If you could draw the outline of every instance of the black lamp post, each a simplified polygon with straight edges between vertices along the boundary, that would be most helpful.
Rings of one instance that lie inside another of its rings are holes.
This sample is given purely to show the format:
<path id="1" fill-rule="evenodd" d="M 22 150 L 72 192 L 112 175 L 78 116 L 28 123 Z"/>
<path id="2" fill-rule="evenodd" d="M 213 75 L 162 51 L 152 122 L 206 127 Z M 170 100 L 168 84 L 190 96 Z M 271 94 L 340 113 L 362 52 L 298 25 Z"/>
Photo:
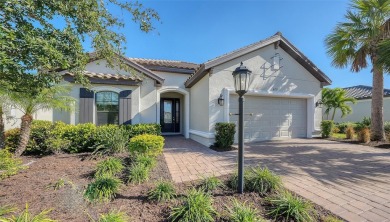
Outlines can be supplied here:
<path id="1" fill-rule="evenodd" d="M 244 176 L 243 178 L 244 170 L 244 134 L 243 125 L 244 117 L 243 119 L 244 113 L 244 108 L 243 106 L 244 100 L 243 96 L 248 92 L 250 80 L 251 71 L 243 65 L 243 62 L 241 62 L 240 66 L 236 68 L 233 72 L 233 76 L 235 88 L 236 93 L 239 95 L 239 116 L 238 123 L 239 121 L 238 134 L 238 189 L 238 193 L 243 193 L 244 181 Z"/>

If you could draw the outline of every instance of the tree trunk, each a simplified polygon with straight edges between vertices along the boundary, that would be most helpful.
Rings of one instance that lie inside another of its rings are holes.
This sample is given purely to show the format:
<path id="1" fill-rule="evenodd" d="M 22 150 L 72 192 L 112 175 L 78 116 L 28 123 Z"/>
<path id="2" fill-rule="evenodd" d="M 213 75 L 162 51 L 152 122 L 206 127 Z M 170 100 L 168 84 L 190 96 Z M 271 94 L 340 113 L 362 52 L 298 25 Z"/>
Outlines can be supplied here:
<path id="1" fill-rule="evenodd" d="M 4 124 L 3 113 L 3 109 L 0 103 L 0 149 L 3 149 L 5 146 L 5 139 L 4 128 L 5 128 Z"/>
<path id="2" fill-rule="evenodd" d="M 33 118 L 31 115 L 27 114 L 26 114 L 22 116 L 21 121 L 21 125 L 19 141 L 18 146 L 15 152 L 15 156 L 19 156 L 24 152 L 29 141 L 31 126 Z"/>
<path id="3" fill-rule="evenodd" d="M 334 121 L 334 119 L 336 112 L 336 108 L 334 108 L 332 116 L 332 119 L 330 120 Z"/>
<path id="4" fill-rule="evenodd" d="M 383 69 L 378 67 L 377 68 L 374 64 L 373 71 L 373 86 L 372 93 L 371 116 L 371 140 L 374 141 L 385 141 L 386 139 L 384 131 L 383 105 L 384 82 Z"/>

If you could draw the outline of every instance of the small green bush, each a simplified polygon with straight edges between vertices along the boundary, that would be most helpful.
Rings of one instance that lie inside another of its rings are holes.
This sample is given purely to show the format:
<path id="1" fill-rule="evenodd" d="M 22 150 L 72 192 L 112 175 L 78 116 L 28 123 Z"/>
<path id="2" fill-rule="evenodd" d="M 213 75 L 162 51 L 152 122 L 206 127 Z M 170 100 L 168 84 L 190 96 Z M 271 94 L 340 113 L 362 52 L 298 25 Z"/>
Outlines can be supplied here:
<path id="1" fill-rule="evenodd" d="M 53 125 L 51 121 L 35 120 L 34 119 L 31 126 L 31 130 L 30 139 L 25 152 L 26 154 L 43 155 L 51 154 L 52 152 L 51 148 L 47 146 L 46 140 L 51 137 L 51 132 L 53 129 Z"/>
<path id="2" fill-rule="evenodd" d="M 237 171 L 233 174 L 232 174 L 228 181 L 228 183 L 229 187 L 235 190 L 237 190 L 238 186 L 238 173 Z M 244 171 L 244 190 L 248 190 L 248 183 L 250 175 L 250 170 L 247 168 L 245 168 Z"/>
<path id="3" fill-rule="evenodd" d="M 150 169 L 143 164 L 139 163 L 136 163 L 132 165 L 129 170 L 128 182 L 134 184 L 140 184 L 148 180 L 149 178 Z"/>
<path id="4" fill-rule="evenodd" d="M 68 149 L 70 147 L 71 143 L 69 140 L 57 137 L 49 137 L 45 142 L 46 145 L 48 149 L 47 150 L 51 153 L 59 153 L 63 151 Z"/>
<path id="5" fill-rule="evenodd" d="M 214 176 L 210 176 L 203 179 L 200 185 L 200 188 L 205 191 L 207 192 L 211 192 L 218 188 L 223 187 L 224 185 L 222 181 L 218 178 Z"/>
<path id="6" fill-rule="evenodd" d="M 130 217 L 125 214 L 124 212 L 118 211 L 110 211 L 110 212 L 106 214 L 102 214 L 99 219 L 98 222 L 128 222 L 130 221 Z"/>
<path id="7" fill-rule="evenodd" d="M 175 192 L 176 192 L 173 184 L 169 181 L 161 181 L 157 182 L 154 189 L 150 190 L 148 194 L 148 198 L 151 200 L 155 200 L 159 202 L 169 200 L 174 198 L 176 194 Z"/>
<path id="8" fill-rule="evenodd" d="M 5 131 L 5 149 L 9 150 L 10 152 L 14 153 L 18 145 L 19 141 L 20 133 L 20 129 L 18 128 L 15 128 Z"/>
<path id="9" fill-rule="evenodd" d="M 140 135 L 136 136 L 131 139 L 130 140 L 128 147 L 129 147 L 129 152 L 134 155 L 143 154 L 151 156 L 157 156 L 162 153 L 164 144 L 164 138 L 161 136 L 152 135 L 144 134 L 145 135 Z"/>
<path id="10" fill-rule="evenodd" d="M 71 153 L 89 152 L 93 151 L 94 146 L 96 142 L 95 141 L 95 137 L 96 127 L 93 123 L 78 124 L 76 125 L 66 124 L 62 122 L 55 122 L 54 127 L 52 134 L 57 137 L 70 141 L 70 146 L 64 151 Z"/>
<path id="11" fill-rule="evenodd" d="M 263 168 L 259 166 L 259 167 L 250 168 L 249 175 L 247 179 L 247 188 L 249 191 L 256 192 L 263 196 L 278 189 L 282 186 L 281 178 L 277 175 L 275 174 L 266 167 Z"/>
<path id="12" fill-rule="evenodd" d="M 233 199 L 231 208 L 227 207 L 228 212 L 229 216 L 229 221 L 234 222 L 260 222 L 265 221 L 259 216 L 259 212 L 253 207 L 244 203 L 239 202 L 237 199 Z"/>
<path id="13" fill-rule="evenodd" d="M 340 123 L 335 123 L 335 125 L 338 129 L 339 127 L 339 133 L 346 133 L 346 131 L 347 127 L 352 125 L 353 126 L 356 124 L 352 122 L 342 122 Z"/>
<path id="14" fill-rule="evenodd" d="M 143 154 L 140 154 L 136 156 L 134 162 L 137 163 L 144 165 L 145 167 L 149 169 L 153 169 L 155 166 L 157 161 L 156 160 L 154 157 Z"/>
<path id="15" fill-rule="evenodd" d="M 114 198 L 115 198 L 115 195 L 118 191 L 122 183 L 121 182 L 118 178 L 112 177 L 100 177 L 95 179 L 96 180 L 91 183 L 90 183 L 84 193 L 84 197 L 91 202 L 108 202 Z"/>
<path id="16" fill-rule="evenodd" d="M 371 118 L 367 117 L 363 117 L 363 120 L 360 122 L 356 122 L 354 128 L 354 129 L 358 134 L 362 129 L 366 128 L 370 128 L 371 124 Z"/>
<path id="17" fill-rule="evenodd" d="M 321 134 L 323 138 L 328 138 L 333 135 L 333 130 L 334 124 L 332 120 L 323 120 L 321 123 Z"/>
<path id="18" fill-rule="evenodd" d="M 56 220 L 54 220 L 48 217 L 48 213 L 49 214 L 51 210 L 45 210 L 36 215 L 32 215 L 29 211 L 28 206 L 26 203 L 26 208 L 18 215 L 13 215 L 9 218 L 4 218 L 0 216 L 0 221 L 5 222 L 56 222 Z"/>
<path id="19" fill-rule="evenodd" d="M 17 158 L 14 158 L 12 152 L 11 154 L 8 150 L 2 149 L 4 150 L 0 150 L 0 180 L 5 178 L 16 174 L 21 170 L 28 168 L 22 165 L 22 160 Z"/>
<path id="20" fill-rule="evenodd" d="M 388 134 L 390 133 L 390 121 L 386 121 L 385 123 L 384 121 L 384 129 L 387 135 Z"/>
<path id="21" fill-rule="evenodd" d="M 103 155 L 107 155 L 115 153 L 120 153 L 126 151 L 126 147 L 128 142 L 128 138 L 127 131 L 124 129 L 115 125 L 104 125 L 96 128 L 96 131 L 94 137 L 94 146 L 93 146 L 95 150 L 94 153 L 97 154 Z"/>
<path id="22" fill-rule="evenodd" d="M 146 134 L 153 135 L 157 135 L 157 136 L 161 135 L 161 128 L 160 124 L 148 123 L 147 124 L 143 124 L 125 125 L 121 126 L 127 131 L 127 136 L 128 134 L 129 138 L 132 138 L 136 136 Z"/>
<path id="23" fill-rule="evenodd" d="M 203 191 L 202 190 L 190 189 L 187 194 L 183 204 L 177 207 L 172 208 L 171 213 L 168 219 L 172 221 L 193 222 L 210 222 L 214 221 L 214 217 L 218 214 L 217 213 L 213 206 L 213 200 L 210 194 Z"/>
<path id="24" fill-rule="evenodd" d="M 113 176 L 115 176 L 119 174 L 123 171 L 124 167 L 120 159 L 111 157 L 112 158 L 107 158 L 106 160 L 100 161 L 97 165 L 96 173 L 95 174 L 95 178 L 103 177 L 108 176 L 108 177 Z"/>
<path id="25" fill-rule="evenodd" d="M 234 123 L 216 123 L 215 128 L 216 133 L 215 138 L 215 146 L 222 148 L 227 148 L 232 146 L 234 142 L 234 136 L 236 131 Z"/>
<path id="26" fill-rule="evenodd" d="M 309 222 L 314 220 L 312 216 L 314 208 L 311 204 L 303 199 L 292 194 L 291 192 L 285 190 L 266 198 L 266 200 L 270 205 L 268 215 L 272 217 L 278 221 L 288 221 L 305 222 Z"/>

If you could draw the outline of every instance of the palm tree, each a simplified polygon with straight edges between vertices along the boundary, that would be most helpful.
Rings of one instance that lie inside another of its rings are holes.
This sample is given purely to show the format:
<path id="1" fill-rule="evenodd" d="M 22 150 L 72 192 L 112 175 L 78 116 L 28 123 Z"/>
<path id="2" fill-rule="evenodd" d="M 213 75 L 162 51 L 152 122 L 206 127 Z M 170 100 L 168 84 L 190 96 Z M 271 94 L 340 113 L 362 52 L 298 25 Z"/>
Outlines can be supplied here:
<path id="1" fill-rule="evenodd" d="M 333 108 L 333 100 L 332 102 L 334 95 L 334 91 L 332 89 L 328 88 L 323 88 L 322 93 L 322 101 L 323 105 L 325 108 L 324 114 L 328 115 L 326 119 L 329 119 L 329 114 L 330 112 Z"/>
<path id="2" fill-rule="evenodd" d="M 351 113 L 352 111 L 351 107 L 346 103 L 350 102 L 354 104 L 357 103 L 355 99 L 351 97 L 346 97 L 346 91 L 340 88 L 331 89 L 329 88 L 324 88 L 322 91 L 322 101 L 324 105 L 326 108 L 324 113 L 327 114 L 327 119 L 329 119 L 329 114 L 332 109 L 333 109 L 332 117 L 331 120 L 334 120 L 335 115 L 337 110 L 339 109 L 340 110 L 342 115 L 341 116 L 342 118 Z"/>
<path id="3" fill-rule="evenodd" d="M 371 117 L 372 121 L 371 128 L 371 140 L 376 141 L 381 141 L 386 139 L 384 132 L 383 105 L 383 91 L 384 89 L 383 64 L 377 61 L 381 59 L 379 49 L 388 38 L 388 34 L 385 28 L 385 24 L 390 15 L 390 0 L 352 0 L 351 8 L 347 12 L 345 16 L 346 22 L 339 23 L 330 35 L 326 38 L 325 42 L 327 47 L 327 52 L 333 59 L 332 64 L 337 67 L 343 68 L 350 64 L 352 72 L 358 72 L 362 69 L 367 67 L 371 63 L 373 67 L 373 89 L 372 96 Z"/>
<path id="4" fill-rule="evenodd" d="M 56 109 L 60 109 L 66 111 L 71 111 L 73 108 L 75 100 L 73 97 L 68 96 L 70 91 L 70 87 L 63 85 L 54 85 L 49 88 L 45 88 L 41 90 L 36 93 L 29 94 L 24 92 L 13 92 L 9 93 L 9 97 L 13 107 L 19 110 L 24 114 L 21 118 L 20 136 L 18 145 L 15 152 L 15 156 L 20 156 L 25 150 L 29 140 L 32 120 L 33 120 L 33 114 L 40 110 Z"/>

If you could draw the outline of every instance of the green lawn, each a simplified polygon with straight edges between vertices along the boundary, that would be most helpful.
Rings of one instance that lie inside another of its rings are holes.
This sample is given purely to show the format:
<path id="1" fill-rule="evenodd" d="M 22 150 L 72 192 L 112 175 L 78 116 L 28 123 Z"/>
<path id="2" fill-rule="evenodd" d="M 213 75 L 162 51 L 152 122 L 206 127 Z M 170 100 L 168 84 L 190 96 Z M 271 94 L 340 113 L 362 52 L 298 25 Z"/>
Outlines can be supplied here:
<path id="1" fill-rule="evenodd" d="M 346 139 L 346 134 L 344 133 L 333 133 L 332 137 L 335 138 L 342 139 Z"/>

